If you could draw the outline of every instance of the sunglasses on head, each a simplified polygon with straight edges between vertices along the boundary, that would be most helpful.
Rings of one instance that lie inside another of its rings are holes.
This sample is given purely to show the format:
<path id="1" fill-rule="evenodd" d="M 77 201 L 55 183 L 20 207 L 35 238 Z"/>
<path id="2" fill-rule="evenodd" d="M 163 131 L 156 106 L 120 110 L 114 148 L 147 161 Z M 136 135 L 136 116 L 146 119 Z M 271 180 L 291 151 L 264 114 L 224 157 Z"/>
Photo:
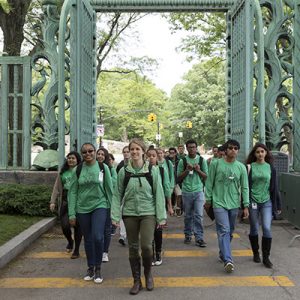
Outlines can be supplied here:
<path id="1" fill-rule="evenodd" d="M 228 149 L 231 150 L 237 150 L 235 151 L 239 150 L 238 146 L 228 146 Z"/>
<path id="2" fill-rule="evenodd" d="M 89 154 L 94 152 L 94 150 L 92 149 L 86 151 L 82 151 L 82 154 L 86 154 L 89 153 Z"/>

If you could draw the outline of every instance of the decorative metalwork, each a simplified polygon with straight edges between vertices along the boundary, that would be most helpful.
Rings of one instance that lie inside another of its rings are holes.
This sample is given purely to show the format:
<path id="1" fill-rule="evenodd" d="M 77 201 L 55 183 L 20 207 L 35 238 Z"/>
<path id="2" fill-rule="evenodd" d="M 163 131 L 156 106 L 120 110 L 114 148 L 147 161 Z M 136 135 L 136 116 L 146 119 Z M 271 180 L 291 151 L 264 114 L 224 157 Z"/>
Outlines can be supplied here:
<path id="1" fill-rule="evenodd" d="M 238 0 L 231 12 L 231 24 L 232 28 L 231 39 L 231 68 L 232 72 L 231 77 L 231 137 L 239 141 L 241 146 L 239 153 L 240 159 L 244 159 L 249 151 L 252 144 L 252 119 L 251 121 L 253 102 L 253 14 L 251 2 L 248 0 Z"/>
<path id="2" fill-rule="evenodd" d="M 293 167 L 295 171 L 300 172 L 300 0 L 295 1 L 294 11 L 295 15 L 293 28 L 295 44 L 294 43 L 293 62 L 294 70 L 293 91 L 294 102 L 293 111 L 293 123 L 294 127 L 293 138 Z"/>
<path id="3" fill-rule="evenodd" d="M 58 147 L 58 119 L 57 115 L 58 85 L 58 64 L 57 59 L 58 55 L 57 50 L 57 36 L 59 25 L 59 13 L 57 7 L 57 1 L 44 0 L 42 4 L 44 14 L 43 25 L 42 23 L 43 39 L 42 46 L 32 55 L 32 67 L 40 76 L 37 82 L 33 85 L 31 93 L 32 97 L 33 115 L 32 132 L 34 144 L 42 146 L 45 149 L 52 149 L 56 150 Z M 67 97 L 66 102 L 65 109 L 69 109 L 69 100 Z"/>
<path id="4" fill-rule="evenodd" d="M 30 65 L 30 57 L 10 57 L 0 57 L 0 118 L 1 122 L 0 133 L 0 169 L 7 169 L 11 168 L 18 169 L 29 169 L 30 163 L 31 147 L 30 130 L 29 126 L 30 122 L 30 88 L 31 84 Z"/>
<path id="5" fill-rule="evenodd" d="M 95 13 L 88 0 L 66 0 L 63 5 L 60 20 L 59 30 L 58 61 L 58 73 L 59 83 L 58 87 L 59 109 L 60 118 L 59 121 L 59 142 L 60 162 L 64 161 L 64 138 L 65 120 L 64 116 L 66 92 L 65 79 L 65 65 L 66 61 L 65 52 L 66 45 L 65 36 L 67 29 L 67 19 L 69 15 L 71 24 L 70 35 L 70 59 L 71 73 L 70 84 L 71 106 L 71 128 L 70 132 L 71 138 L 71 147 L 77 150 L 83 142 L 95 142 L 96 134 L 96 70 L 95 47 Z"/>
<path id="6" fill-rule="evenodd" d="M 281 1 L 264 0 L 259 2 L 264 10 L 265 42 L 265 66 L 268 78 L 268 81 L 265 94 L 265 107 L 266 113 L 265 117 L 266 135 L 266 143 L 271 150 L 279 150 L 285 144 L 289 143 L 286 131 L 292 129 L 293 125 L 289 113 L 290 108 L 294 106 L 294 97 L 287 87 L 287 82 L 293 75 L 292 56 L 294 45 L 294 38 L 291 32 L 291 26 L 293 15 L 293 1 Z"/>
<path id="7" fill-rule="evenodd" d="M 226 101 L 225 132 L 225 141 L 227 141 L 231 136 L 231 75 L 232 71 L 231 64 L 231 25 L 232 27 L 231 21 L 231 17 L 230 12 L 228 12 L 226 17 L 227 21 L 226 42 L 226 50 L 227 58 L 226 63 L 227 61 L 226 76 L 226 80 L 227 84 L 226 91 Z"/>
<path id="8" fill-rule="evenodd" d="M 96 11 L 127 11 L 125 12 L 133 11 L 137 12 L 140 11 L 147 12 L 145 11 L 162 12 L 166 12 L 179 11 L 183 12 L 192 11 L 222 11 L 227 12 L 236 1 L 237 0 L 91 0 L 90 2 L 93 7 Z"/>
<path id="9" fill-rule="evenodd" d="M 95 44 L 96 34 L 95 13 L 88 0 L 80 0 L 82 1 L 77 1 L 76 10 L 71 10 L 71 74 L 75 75 L 71 79 L 71 96 L 72 100 L 71 107 L 71 146 L 72 144 L 76 151 L 83 143 L 90 142 L 94 143 L 96 139 L 96 61 Z"/>

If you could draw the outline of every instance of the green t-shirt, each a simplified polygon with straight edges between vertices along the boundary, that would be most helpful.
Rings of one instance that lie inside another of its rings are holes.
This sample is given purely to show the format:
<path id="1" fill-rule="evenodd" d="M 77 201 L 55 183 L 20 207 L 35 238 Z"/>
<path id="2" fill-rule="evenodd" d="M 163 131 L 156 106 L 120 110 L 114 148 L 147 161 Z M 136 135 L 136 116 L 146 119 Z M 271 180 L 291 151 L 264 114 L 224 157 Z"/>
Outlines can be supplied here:
<path id="1" fill-rule="evenodd" d="M 71 168 L 73 169 L 70 169 L 66 171 L 62 174 L 60 175 L 61 177 L 61 181 L 64 189 L 69 190 L 71 183 L 71 179 L 74 173 L 75 168 Z"/>
<path id="2" fill-rule="evenodd" d="M 255 162 L 251 164 L 252 176 L 251 198 L 256 202 L 258 203 L 262 203 L 266 202 L 271 199 L 270 198 L 270 194 L 269 190 L 271 177 L 271 169 L 270 165 L 266 162 L 262 164 Z"/>
<path id="3" fill-rule="evenodd" d="M 158 162 L 158 166 L 162 166 L 163 167 L 165 171 L 164 174 L 168 174 L 163 177 L 166 178 L 167 176 L 169 183 L 168 182 L 169 187 L 168 188 L 170 191 L 171 194 L 175 186 L 175 184 L 174 169 L 172 163 L 168 160 L 164 159 L 163 162 Z M 168 197 L 171 197 L 167 195 L 170 193 L 166 192 L 168 193 L 165 192 L 166 197 L 170 198 Z M 165 188 L 164 189 L 165 191 Z"/>
<path id="4" fill-rule="evenodd" d="M 97 162 L 90 166 L 83 163 L 79 179 L 78 179 L 75 171 L 72 177 L 70 188 L 68 193 L 69 211 L 69 219 L 75 218 L 76 213 L 88 213 L 98 208 L 110 208 L 110 205 L 112 197 L 112 181 L 109 169 L 107 165 L 103 164 L 105 169 L 105 176 L 99 168 L 99 164 Z"/>
<path id="5" fill-rule="evenodd" d="M 186 176 L 183 180 L 182 185 L 182 191 L 185 192 L 198 192 L 203 191 L 203 184 L 199 175 L 194 169 L 193 171 Z M 186 156 L 187 164 L 190 164 L 194 166 L 199 163 L 200 156 L 198 155 L 197 154 L 195 158 L 191 158 L 188 156 Z M 178 166 L 177 175 L 180 176 L 184 171 L 184 167 L 183 160 L 181 159 L 178 164 Z M 205 173 L 206 174 L 208 174 L 208 169 L 207 164 L 205 159 L 202 160 L 202 164 L 200 167 L 201 171 Z"/>
<path id="6" fill-rule="evenodd" d="M 244 165 L 236 160 L 233 162 L 226 162 L 223 158 L 210 163 L 209 174 L 205 186 L 206 190 L 205 191 L 206 201 L 209 203 L 213 202 L 213 208 L 219 208 L 232 209 L 240 207 L 241 199 L 241 195 L 245 207 L 249 207 L 249 192 L 247 171 Z"/>

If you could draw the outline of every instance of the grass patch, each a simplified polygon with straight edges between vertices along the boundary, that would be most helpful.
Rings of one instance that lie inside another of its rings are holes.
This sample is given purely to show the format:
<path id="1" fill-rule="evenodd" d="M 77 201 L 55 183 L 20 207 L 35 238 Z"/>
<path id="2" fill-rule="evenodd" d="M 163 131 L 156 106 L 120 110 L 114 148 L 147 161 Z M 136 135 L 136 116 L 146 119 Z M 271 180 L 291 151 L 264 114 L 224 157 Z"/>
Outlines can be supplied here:
<path id="1" fill-rule="evenodd" d="M 9 240 L 14 237 L 40 220 L 44 218 L 42 217 L 32 216 L 14 215 L 10 215 L 0 214 L 0 246 L 7 242 Z"/>

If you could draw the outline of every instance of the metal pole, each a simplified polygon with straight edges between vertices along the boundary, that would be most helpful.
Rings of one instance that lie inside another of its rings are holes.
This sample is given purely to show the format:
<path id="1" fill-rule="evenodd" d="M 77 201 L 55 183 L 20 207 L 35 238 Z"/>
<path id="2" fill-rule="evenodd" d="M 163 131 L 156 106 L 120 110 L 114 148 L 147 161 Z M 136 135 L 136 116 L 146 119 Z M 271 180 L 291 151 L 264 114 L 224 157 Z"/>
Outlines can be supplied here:
<path id="1" fill-rule="evenodd" d="M 157 138 L 158 136 L 157 143 L 159 148 L 160 144 L 160 124 L 158 120 L 157 125 L 157 135 L 158 133 Z"/>
<path id="2" fill-rule="evenodd" d="M 100 111 L 99 120 L 100 125 L 102 125 L 102 108 L 100 105 L 99 113 Z M 99 139 L 99 144 L 101 148 L 102 145 L 102 136 L 100 136 Z"/>

